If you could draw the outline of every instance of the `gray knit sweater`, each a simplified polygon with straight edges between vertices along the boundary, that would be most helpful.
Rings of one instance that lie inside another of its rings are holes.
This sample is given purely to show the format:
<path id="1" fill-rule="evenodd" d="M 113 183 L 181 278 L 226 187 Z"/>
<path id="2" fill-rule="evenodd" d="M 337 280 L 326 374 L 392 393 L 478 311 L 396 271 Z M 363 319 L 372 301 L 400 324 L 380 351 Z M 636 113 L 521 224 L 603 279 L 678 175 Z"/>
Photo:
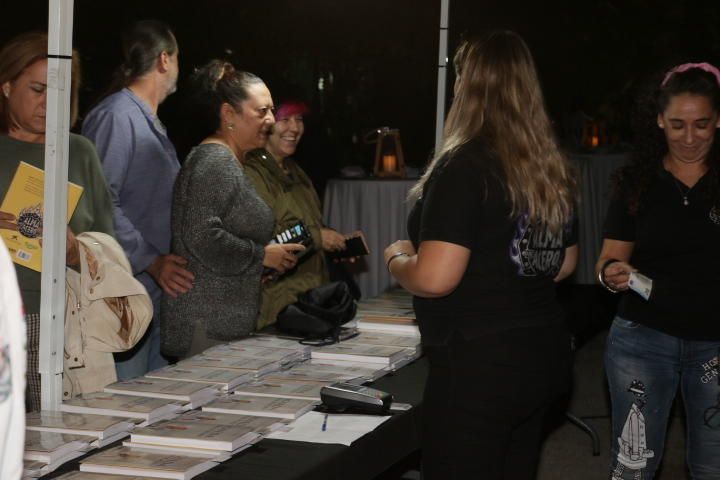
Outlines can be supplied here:
<path id="1" fill-rule="evenodd" d="M 232 340 L 252 332 L 258 315 L 261 290 L 261 278 L 264 247 L 270 240 L 274 224 L 272 212 L 255 191 L 233 154 L 224 146 L 217 144 L 202 144 L 192 150 L 184 163 L 175 183 L 172 217 L 173 252 L 189 260 L 187 267 L 195 276 L 192 289 L 186 294 L 174 298 L 164 295 L 161 317 L 162 350 L 166 355 L 183 356 L 190 347 L 195 326 L 204 324 L 208 338 L 220 340 Z"/>

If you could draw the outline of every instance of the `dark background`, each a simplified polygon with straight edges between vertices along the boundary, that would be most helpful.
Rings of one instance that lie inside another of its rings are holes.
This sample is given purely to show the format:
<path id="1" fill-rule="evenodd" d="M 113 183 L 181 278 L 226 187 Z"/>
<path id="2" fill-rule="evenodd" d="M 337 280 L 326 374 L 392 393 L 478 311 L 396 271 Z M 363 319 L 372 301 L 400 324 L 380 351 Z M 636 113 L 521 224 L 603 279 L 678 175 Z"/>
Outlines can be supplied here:
<path id="1" fill-rule="evenodd" d="M 251 71 L 264 78 L 277 101 L 289 96 L 306 100 L 314 111 L 306 120 L 306 135 L 296 156 L 320 188 L 345 165 L 359 165 L 371 170 L 374 147 L 361 141 L 367 131 L 382 125 L 400 129 L 407 164 L 422 168 L 432 153 L 434 138 L 440 0 L 235 0 L 173 1 L 167 0 L 123 1 L 75 0 L 74 41 L 83 61 L 83 87 L 81 93 L 81 115 L 106 87 L 114 68 L 120 63 L 120 33 L 128 23 L 150 17 L 168 22 L 175 31 L 180 47 L 180 89 L 161 106 L 159 113 L 182 158 L 199 139 L 193 135 L 193 119 L 182 115 L 183 81 L 194 68 L 215 57 L 230 59 L 238 68 Z M 535 56 L 550 110 L 562 137 L 562 121 L 569 112 L 580 109 L 592 118 L 603 118 L 618 140 L 629 140 L 629 115 L 635 85 L 649 72 L 680 62 L 704 60 L 716 62 L 720 54 L 720 0 L 522 0 L 508 1 L 450 0 L 450 57 L 461 36 L 494 28 L 511 28 L 524 36 Z M 47 29 L 47 2 L 42 0 L 6 3 L 0 13 L 0 44 L 21 31 Z M 448 77 L 448 92 L 454 79 L 450 70 Z"/>

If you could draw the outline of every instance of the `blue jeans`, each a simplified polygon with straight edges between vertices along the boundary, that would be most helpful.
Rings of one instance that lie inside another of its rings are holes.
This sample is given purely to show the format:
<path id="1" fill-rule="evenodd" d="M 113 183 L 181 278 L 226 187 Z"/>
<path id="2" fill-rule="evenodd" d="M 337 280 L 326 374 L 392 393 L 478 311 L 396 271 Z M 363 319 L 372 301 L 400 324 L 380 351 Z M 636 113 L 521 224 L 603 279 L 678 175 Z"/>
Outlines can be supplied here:
<path id="1" fill-rule="evenodd" d="M 115 364 L 118 380 L 124 380 L 143 375 L 148 372 L 168 365 L 168 361 L 161 353 L 160 322 L 159 323 L 160 300 L 153 299 L 154 315 L 152 321 L 142 339 L 131 349 L 125 352 L 114 353 Z"/>
<path id="2" fill-rule="evenodd" d="M 720 385 L 718 381 L 718 357 L 720 341 L 689 341 L 665 334 L 643 325 L 616 317 L 609 333 L 605 361 L 612 404 L 612 479 L 649 480 L 653 478 L 661 460 L 672 404 L 679 385 L 686 409 L 688 467 L 694 480 L 720 480 Z"/>

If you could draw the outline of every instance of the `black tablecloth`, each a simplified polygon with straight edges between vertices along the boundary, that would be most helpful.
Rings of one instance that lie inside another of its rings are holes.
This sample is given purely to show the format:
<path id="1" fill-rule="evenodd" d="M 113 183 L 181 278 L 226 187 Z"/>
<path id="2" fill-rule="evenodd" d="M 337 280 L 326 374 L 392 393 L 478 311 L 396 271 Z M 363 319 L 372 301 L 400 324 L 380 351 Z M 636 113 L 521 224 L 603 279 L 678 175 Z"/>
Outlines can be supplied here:
<path id="1" fill-rule="evenodd" d="M 409 403 L 415 406 L 411 410 L 395 415 L 372 432 L 356 441 L 350 446 L 311 443 L 269 439 L 264 439 L 256 445 L 207 472 L 194 478 L 201 480 L 233 480 L 237 479 L 260 480 L 352 480 L 371 479 L 419 449 L 422 394 L 427 376 L 427 361 L 423 358 L 375 382 L 370 386 L 392 393 L 396 402 Z M 80 469 L 75 461 L 65 465 L 45 478 L 54 478 L 66 472 Z"/>

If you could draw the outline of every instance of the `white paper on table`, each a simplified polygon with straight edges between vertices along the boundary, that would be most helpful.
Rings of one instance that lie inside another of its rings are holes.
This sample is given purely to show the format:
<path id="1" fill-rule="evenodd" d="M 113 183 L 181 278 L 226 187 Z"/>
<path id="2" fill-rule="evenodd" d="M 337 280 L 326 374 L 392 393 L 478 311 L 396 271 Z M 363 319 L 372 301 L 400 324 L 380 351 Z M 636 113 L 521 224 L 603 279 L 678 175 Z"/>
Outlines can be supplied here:
<path id="1" fill-rule="evenodd" d="M 328 414 L 326 429 L 322 431 L 322 427 L 326 414 L 318 412 L 309 412 L 286 426 L 288 427 L 268 434 L 266 438 L 317 443 L 351 445 L 354 441 L 375 429 L 390 418 L 390 416 L 335 414 Z"/>

